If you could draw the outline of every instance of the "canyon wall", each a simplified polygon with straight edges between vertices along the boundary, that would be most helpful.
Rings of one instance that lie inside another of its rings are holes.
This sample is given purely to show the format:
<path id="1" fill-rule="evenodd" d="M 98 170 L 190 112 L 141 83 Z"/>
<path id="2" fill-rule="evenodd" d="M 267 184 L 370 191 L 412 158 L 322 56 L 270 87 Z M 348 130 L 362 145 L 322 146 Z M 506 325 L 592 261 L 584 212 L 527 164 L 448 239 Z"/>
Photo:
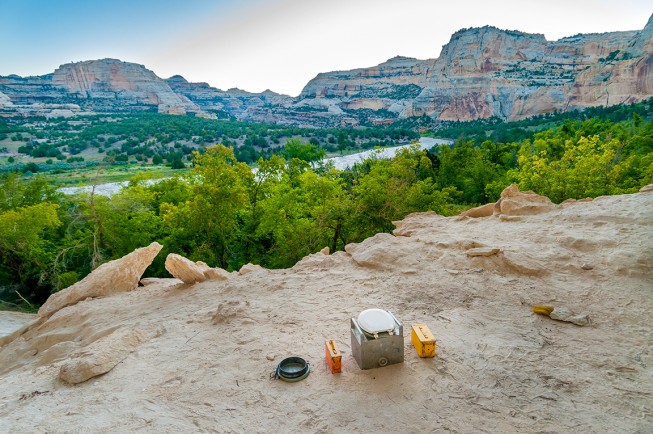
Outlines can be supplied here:
<path id="1" fill-rule="evenodd" d="M 498 29 L 488 26 L 461 30 L 453 34 L 438 58 L 422 60 L 398 56 L 373 67 L 322 73 L 310 80 L 297 98 L 272 92 L 252 93 L 237 89 L 221 90 L 204 83 L 192 83 L 177 74 L 166 81 L 141 65 L 110 59 L 95 60 L 64 64 L 51 74 L 25 78 L 14 75 L 0 77 L 0 115 L 39 114 L 52 110 L 72 115 L 84 112 L 104 113 L 146 111 L 239 119 L 247 121 L 313 126 L 325 126 L 387 123 L 398 119 L 423 115 L 442 120 L 468 120 L 495 116 L 507 120 L 515 120 L 544 113 L 636 102 L 653 96 L 653 16 L 642 30 L 594 34 L 581 34 L 548 42 L 543 35 Z"/>

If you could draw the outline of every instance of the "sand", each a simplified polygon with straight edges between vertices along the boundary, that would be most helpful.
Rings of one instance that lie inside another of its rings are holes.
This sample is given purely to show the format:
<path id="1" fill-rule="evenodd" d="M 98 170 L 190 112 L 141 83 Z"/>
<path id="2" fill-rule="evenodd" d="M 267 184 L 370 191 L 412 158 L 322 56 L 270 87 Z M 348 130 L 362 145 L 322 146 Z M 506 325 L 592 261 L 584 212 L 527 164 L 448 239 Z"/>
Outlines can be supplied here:
<path id="1" fill-rule="evenodd" d="M 381 234 L 329 256 L 315 253 L 286 270 L 261 270 L 223 280 L 186 285 L 170 280 L 156 281 L 134 291 L 81 301 L 50 316 L 0 348 L 0 432 L 380 432 L 518 432 L 523 433 L 652 432 L 653 424 L 653 192 L 568 202 L 528 215 L 496 215 L 482 218 L 442 217 L 427 213 L 413 214 L 397 224 L 396 236 Z M 359 370 L 350 352 L 349 318 L 370 307 L 389 309 L 404 323 L 405 363 L 366 371 Z M 58 378 L 62 366 L 119 344 L 117 337 L 131 333 L 140 336 L 109 372 L 72 386 Z M 301 382 L 291 384 L 269 378 L 278 361 L 292 354 L 308 359 L 313 372 Z M 409 341 L 411 323 L 426 323 L 437 339 L 437 357 L 421 360 Z M 591 324 L 583 327 L 531 313 L 534 304 L 560 306 L 589 314 Z M 343 373 L 331 374 L 324 360 L 324 340 L 334 338 L 343 353 Z M 490 256 L 468 256 L 467 251 L 481 248 L 500 249 Z"/>

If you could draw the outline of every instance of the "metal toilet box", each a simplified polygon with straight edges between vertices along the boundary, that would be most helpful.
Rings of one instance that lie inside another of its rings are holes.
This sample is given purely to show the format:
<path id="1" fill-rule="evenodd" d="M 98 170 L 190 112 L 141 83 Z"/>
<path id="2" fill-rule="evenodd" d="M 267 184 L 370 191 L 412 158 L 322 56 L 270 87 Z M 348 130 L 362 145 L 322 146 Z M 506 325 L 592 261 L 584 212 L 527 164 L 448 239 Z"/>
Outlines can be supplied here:
<path id="1" fill-rule="evenodd" d="M 377 368 L 404 362 L 404 347 L 403 324 L 388 312 L 394 321 L 394 328 L 391 330 L 372 334 L 363 330 L 356 318 L 351 318 L 351 347 L 353 356 L 359 366 L 362 370 Z"/>
<path id="2" fill-rule="evenodd" d="M 436 342 L 434 336 L 425 324 L 412 324 L 411 340 L 419 356 L 423 358 L 435 357 L 436 347 Z"/>

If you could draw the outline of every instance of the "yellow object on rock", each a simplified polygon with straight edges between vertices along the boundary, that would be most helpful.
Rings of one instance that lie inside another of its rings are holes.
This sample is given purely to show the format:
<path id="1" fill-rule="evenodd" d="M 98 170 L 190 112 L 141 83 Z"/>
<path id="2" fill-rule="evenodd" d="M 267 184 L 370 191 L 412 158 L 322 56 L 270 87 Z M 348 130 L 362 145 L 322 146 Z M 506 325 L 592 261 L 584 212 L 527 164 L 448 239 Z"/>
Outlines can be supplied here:
<path id="1" fill-rule="evenodd" d="M 550 316 L 551 312 L 553 312 L 554 308 L 553 306 L 541 305 L 535 305 L 533 308 L 533 312 L 537 314 L 548 316 Z"/>

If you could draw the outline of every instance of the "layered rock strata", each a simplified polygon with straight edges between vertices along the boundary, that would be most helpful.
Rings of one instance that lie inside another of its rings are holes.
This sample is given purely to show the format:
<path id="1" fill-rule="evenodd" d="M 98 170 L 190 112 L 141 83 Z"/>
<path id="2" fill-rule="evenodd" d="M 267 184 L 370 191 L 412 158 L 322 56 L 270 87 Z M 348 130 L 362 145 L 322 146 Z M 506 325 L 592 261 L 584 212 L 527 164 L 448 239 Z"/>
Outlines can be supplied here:
<path id="1" fill-rule="evenodd" d="M 36 77 L 0 76 L 0 115 L 25 114 L 47 114 L 49 110 L 62 109 L 51 104 L 74 104 L 56 115 L 70 115 L 83 111 L 108 112 L 156 111 L 163 113 L 229 117 L 247 121 L 313 126 L 356 125 L 360 123 L 383 124 L 402 118 L 425 115 L 439 120 L 468 120 L 495 116 L 507 120 L 516 120 L 542 113 L 637 102 L 653 96 L 653 16 L 642 30 L 578 35 L 548 42 L 543 35 L 504 30 L 489 26 L 461 30 L 453 34 L 438 58 L 422 60 L 398 56 L 376 66 L 351 70 L 320 73 L 306 85 L 297 99 L 272 92 L 252 93 L 237 89 L 221 90 L 204 83 L 192 83 L 177 75 L 164 81 L 144 66 L 112 59 L 95 60 L 62 65 L 54 73 Z"/>
<path id="2" fill-rule="evenodd" d="M 334 105 L 346 109 L 383 109 L 402 117 L 426 115 L 443 120 L 468 120 L 493 116 L 513 120 L 544 113 L 640 101 L 653 96 L 653 16 L 643 30 L 572 36 L 548 42 L 543 35 L 501 30 L 490 26 L 460 30 L 454 34 L 437 59 L 421 60 L 397 57 L 375 67 L 320 74 L 306 85 L 300 96 L 303 103 L 315 106 Z"/>

